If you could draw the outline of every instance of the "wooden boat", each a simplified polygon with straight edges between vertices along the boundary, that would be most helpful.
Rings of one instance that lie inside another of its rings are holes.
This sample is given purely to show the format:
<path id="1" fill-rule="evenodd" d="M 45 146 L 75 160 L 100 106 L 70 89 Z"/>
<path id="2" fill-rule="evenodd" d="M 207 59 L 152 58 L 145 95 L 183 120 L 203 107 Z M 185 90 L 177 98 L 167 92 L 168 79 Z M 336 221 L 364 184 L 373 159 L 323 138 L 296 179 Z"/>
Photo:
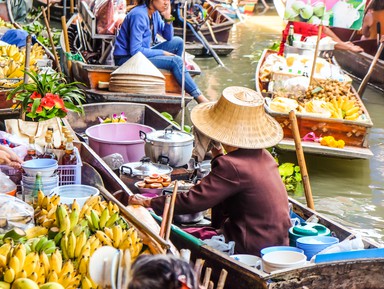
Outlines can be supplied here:
<path id="1" fill-rule="evenodd" d="M 118 66 L 102 64 L 91 64 L 77 60 L 69 60 L 66 56 L 63 62 L 68 75 L 72 76 L 73 80 L 79 81 L 83 83 L 87 86 L 86 93 L 86 98 L 88 103 L 99 102 L 108 102 L 112 101 L 117 102 L 133 102 L 147 104 L 160 111 L 166 111 L 175 116 L 180 111 L 182 100 L 181 88 L 178 84 L 170 71 L 162 70 L 161 71 L 165 77 L 165 94 L 157 95 L 152 95 L 136 93 L 129 93 L 111 92 L 107 90 L 103 90 L 99 88 L 99 82 L 109 82 L 112 73 Z M 101 46 L 111 45 L 107 43 L 113 39 L 114 35 L 102 35 L 94 33 L 95 25 L 94 27 L 95 20 L 93 15 L 83 1 L 79 14 L 74 14 L 67 24 L 70 43 L 70 49 L 73 54 L 78 52 L 75 43 L 78 32 L 83 30 L 92 31 L 93 37 L 89 38 L 86 42 L 96 42 L 101 40 L 104 44 Z M 195 70 L 189 72 L 193 76 L 200 74 L 200 69 L 196 63 L 193 64 Z M 64 53 L 68 52 L 65 48 L 64 36 L 62 33 L 61 42 Z M 186 95 L 185 100 L 186 105 L 193 98 Z M 96 57 L 100 58 L 100 54 Z"/>
<path id="2" fill-rule="evenodd" d="M 363 79 L 367 73 L 370 66 L 374 58 L 374 56 L 378 48 L 376 39 L 369 39 L 365 40 L 358 40 L 352 41 L 354 44 L 363 48 L 365 52 L 359 53 L 343 50 L 334 50 L 334 57 L 338 64 L 348 73 L 355 78 L 359 80 Z M 368 83 L 369 85 L 378 89 L 384 91 L 384 59 L 379 59 L 375 66 Z"/>
<path id="3" fill-rule="evenodd" d="M 189 47 L 191 54 L 198 55 L 201 54 L 194 54 L 193 46 L 201 45 L 203 53 L 207 54 L 208 52 L 204 47 L 201 40 L 201 36 L 196 34 L 201 33 L 218 55 L 227 55 L 235 48 L 231 45 L 227 43 L 230 35 L 230 32 L 235 22 L 230 17 L 225 14 L 219 4 L 216 4 L 210 1 L 206 1 L 204 7 L 206 10 L 208 16 L 206 21 L 199 22 L 193 15 L 191 17 L 192 21 L 188 23 L 186 38 L 186 47 Z M 183 38 L 183 21 L 177 19 L 174 23 L 174 34 Z M 180 11 L 180 15 L 182 15 Z"/>
<path id="4" fill-rule="evenodd" d="M 382 268 L 384 264 L 384 258 L 372 258 L 341 260 L 316 264 L 312 263 L 300 268 L 282 270 L 267 274 L 259 269 L 250 267 L 214 249 L 198 239 L 188 234 L 179 228 L 172 225 L 171 242 L 179 249 L 191 249 L 191 261 L 201 258 L 205 260 L 204 268 L 209 267 L 213 269 L 211 278 L 216 284 L 222 269 L 229 271 L 224 289 L 234 288 L 238 289 L 261 288 L 265 289 L 288 288 L 321 288 L 339 289 L 352 288 L 381 288 L 383 281 Z M 86 144 L 80 143 L 80 153 L 83 161 L 94 167 L 101 176 L 105 186 L 118 200 L 122 205 L 126 205 L 130 192 L 125 185 Z M 332 234 L 342 240 L 353 237 L 353 232 L 316 212 L 308 209 L 298 202 L 290 199 L 290 204 L 295 215 L 303 220 L 314 219 L 331 230 Z M 378 248 L 378 244 L 363 239 L 365 248 Z M 161 217 L 154 217 L 160 221 Z"/>
<path id="5" fill-rule="evenodd" d="M 319 143 L 310 141 L 302 141 L 303 150 L 308 153 L 317 154 L 328 156 L 353 159 L 358 158 L 369 158 L 373 155 L 368 146 L 368 135 L 373 124 L 365 107 L 357 93 L 354 91 L 356 97 L 363 110 L 367 117 L 366 121 L 353 121 L 342 119 L 327 118 L 315 116 L 297 114 L 298 124 L 301 138 L 307 134 L 313 132 L 318 136 L 326 134 L 331 135 L 336 139 L 340 139 L 344 140 L 346 144 L 344 148 L 336 148 L 320 145 Z M 284 131 L 284 139 L 276 146 L 281 149 L 294 151 L 295 147 L 288 113 L 280 113 L 272 111 L 267 104 L 265 107 L 268 113 L 274 117 L 280 124 Z M 256 83 L 256 90 L 261 93 L 268 85 L 268 83 L 262 83 L 259 79 L 260 69 L 266 58 L 269 54 L 277 52 L 265 50 L 257 66 L 255 75 Z"/>

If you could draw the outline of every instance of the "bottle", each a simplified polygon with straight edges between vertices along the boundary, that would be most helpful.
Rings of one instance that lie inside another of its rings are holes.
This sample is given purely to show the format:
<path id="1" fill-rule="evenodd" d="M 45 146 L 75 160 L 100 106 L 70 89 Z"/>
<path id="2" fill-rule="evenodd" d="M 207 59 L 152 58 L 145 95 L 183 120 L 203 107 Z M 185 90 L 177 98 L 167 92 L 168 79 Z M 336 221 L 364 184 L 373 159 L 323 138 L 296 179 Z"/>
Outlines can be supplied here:
<path id="1" fill-rule="evenodd" d="M 65 153 L 62 158 L 62 165 L 76 165 L 77 163 L 77 158 L 74 149 L 73 142 L 73 138 L 69 136 L 67 138 L 66 144 Z"/>
<path id="2" fill-rule="evenodd" d="M 51 134 L 48 133 L 45 137 L 45 141 L 46 143 L 44 148 L 44 152 L 40 157 L 40 158 L 44 158 L 53 159 L 57 160 L 57 156 L 56 155 L 53 151 L 52 137 Z"/>
<path id="3" fill-rule="evenodd" d="M 27 155 L 25 156 L 24 161 L 26 161 L 38 158 L 38 154 L 37 153 L 35 144 L 35 140 L 34 136 L 29 136 L 29 143 L 27 151 Z"/>
<path id="4" fill-rule="evenodd" d="M 37 172 L 35 180 L 33 189 L 31 199 L 32 197 L 32 204 L 36 204 L 35 203 L 37 200 L 38 193 L 39 191 L 43 191 L 43 186 L 41 172 Z M 25 201 L 27 201 L 26 199 Z"/>
<path id="5" fill-rule="evenodd" d="M 68 135 L 69 134 L 70 134 L 69 130 L 65 127 L 62 128 L 62 133 L 61 140 L 60 149 L 65 150 L 66 144 L 66 139 Z"/>
<path id="6" fill-rule="evenodd" d="M 292 25 L 290 25 L 289 29 L 289 33 L 287 39 L 287 41 L 289 46 L 293 46 L 294 36 L 294 26 Z"/>

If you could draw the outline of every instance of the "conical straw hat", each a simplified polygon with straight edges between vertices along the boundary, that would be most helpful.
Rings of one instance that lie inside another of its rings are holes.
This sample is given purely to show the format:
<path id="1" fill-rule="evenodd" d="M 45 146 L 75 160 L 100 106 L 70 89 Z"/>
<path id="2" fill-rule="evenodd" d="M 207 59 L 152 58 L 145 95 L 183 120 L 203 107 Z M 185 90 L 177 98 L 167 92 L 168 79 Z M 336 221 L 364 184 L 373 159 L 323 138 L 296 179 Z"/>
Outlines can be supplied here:
<path id="1" fill-rule="evenodd" d="M 118 68 L 110 74 L 112 75 L 121 74 L 127 74 L 146 75 L 158 77 L 165 79 L 164 75 L 162 74 L 158 68 L 154 65 L 140 52 L 138 52 Z"/>
<path id="2" fill-rule="evenodd" d="M 264 107 L 264 100 L 262 96 L 255 91 L 248 88 L 235 86 L 226 88 L 217 102 L 203 103 L 196 106 L 191 112 L 191 120 L 195 127 L 204 134 L 214 140 L 232 146 L 240 148 L 254 149 L 271 147 L 280 142 L 283 137 L 283 131 L 279 123 L 265 112 Z"/>

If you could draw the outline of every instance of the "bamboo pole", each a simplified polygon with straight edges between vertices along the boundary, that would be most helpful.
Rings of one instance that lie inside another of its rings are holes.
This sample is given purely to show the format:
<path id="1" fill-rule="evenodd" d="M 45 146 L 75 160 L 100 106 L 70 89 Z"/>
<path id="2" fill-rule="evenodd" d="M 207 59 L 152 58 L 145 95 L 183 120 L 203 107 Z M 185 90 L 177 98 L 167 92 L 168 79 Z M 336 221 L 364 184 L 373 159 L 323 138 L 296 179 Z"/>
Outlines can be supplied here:
<path id="1" fill-rule="evenodd" d="M 62 15 L 61 20 L 63 33 L 64 37 L 65 49 L 67 53 L 71 53 L 70 48 L 69 42 L 68 33 L 66 22 L 66 17 Z M 67 57 L 67 63 L 68 73 L 71 78 L 72 76 L 72 63 Z"/>
<path id="2" fill-rule="evenodd" d="M 314 57 L 312 67 L 310 76 L 310 80 L 309 83 L 311 84 L 313 80 L 314 71 L 315 71 L 317 57 L 319 48 L 319 44 L 322 32 L 323 26 L 321 23 L 319 26 L 317 39 L 316 44 L 314 55 Z"/>
<path id="3" fill-rule="evenodd" d="M 314 205 L 311 188 L 308 174 L 304 155 L 301 143 L 301 139 L 298 125 L 296 116 L 294 111 L 292 109 L 289 113 L 289 118 L 291 123 L 291 127 L 294 139 L 297 157 L 302 177 L 307 205 L 309 208 L 315 210 Z"/>
<path id="4" fill-rule="evenodd" d="M 42 9 L 45 25 L 46 25 L 49 38 L 52 48 L 52 52 L 54 56 L 57 67 L 57 70 L 60 72 L 62 72 L 59 59 L 57 54 L 56 50 L 51 33 L 51 31 L 49 23 L 47 19 L 47 16 L 45 12 L 45 8 L 43 7 L 41 7 Z"/>
<path id="5" fill-rule="evenodd" d="M 166 198 L 164 206 L 163 215 L 160 228 L 160 234 L 159 232 L 160 237 L 164 238 L 165 234 L 166 225 L 168 220 L 169 209 L 171 200 L 171 196 L 168 195 Z"/>
<path id="6" fill-rule="evenodd" d="M 156 241 L 164 248 L 168 249 L 170 247 L 169 243 L 162 238 L 154 231 L 150 228 L 144 224 L 139 221 L 141 220 L 138 219 L 121 203 L 105 188 L 103 186 L 97 185 L 97 187 L 108 200 L 114 202 L 119 208 L 121 212 L 129 217 L 129 220 L 134 226 L 143 231 L 151 237 Z"/>
<path id="7" fill-rule="evenodd" d="M 166 226 L 165 231 L 165 240 L 169 240 L 170 236 L 172 223 L 174 212 L 174 208 L 177 194 L 178 186 L 178 182 L 176 181 L 174 181 L 174 186 L 171 200 L 168 213 Z"/>

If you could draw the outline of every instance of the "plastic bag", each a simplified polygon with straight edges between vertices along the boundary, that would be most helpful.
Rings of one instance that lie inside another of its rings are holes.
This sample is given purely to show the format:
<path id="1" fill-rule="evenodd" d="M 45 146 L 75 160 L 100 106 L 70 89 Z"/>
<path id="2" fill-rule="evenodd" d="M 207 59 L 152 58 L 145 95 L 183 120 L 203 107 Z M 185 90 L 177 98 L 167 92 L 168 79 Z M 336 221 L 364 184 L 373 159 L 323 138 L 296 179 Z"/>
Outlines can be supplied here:
<path id="1" fill-rule="evenodd" d="M 114 7 L 113 0 L 103 0 L 95 2 L 94 13 L 94 14 L 96 18 L 96 25 L 97 33 L 100 34 L 114 34 L 114 30 L 113 32 L 110 31 L 111 27 L 114 27 Z"/>
<path id="2" fill-rule="evenodd" d="M 227 244 L 223 235 L 218 235 L 220 236 L 214 236 L 210 239 L 203 240 L 208 246 L 213 247 L 213 248 L 229 255 L 233 255 L 234 253 L 235 242 L 233 241 L 229 241 Z"/>
<path id="3" fill-rule="evenodd" d="M 19 199 L 12 196 L 0 194 L 0 235 L 16 227 L 25 230 L 29 228 L 34 226 L 34 218 L 33 220 L 34 212 L 33 207 Z"/>

